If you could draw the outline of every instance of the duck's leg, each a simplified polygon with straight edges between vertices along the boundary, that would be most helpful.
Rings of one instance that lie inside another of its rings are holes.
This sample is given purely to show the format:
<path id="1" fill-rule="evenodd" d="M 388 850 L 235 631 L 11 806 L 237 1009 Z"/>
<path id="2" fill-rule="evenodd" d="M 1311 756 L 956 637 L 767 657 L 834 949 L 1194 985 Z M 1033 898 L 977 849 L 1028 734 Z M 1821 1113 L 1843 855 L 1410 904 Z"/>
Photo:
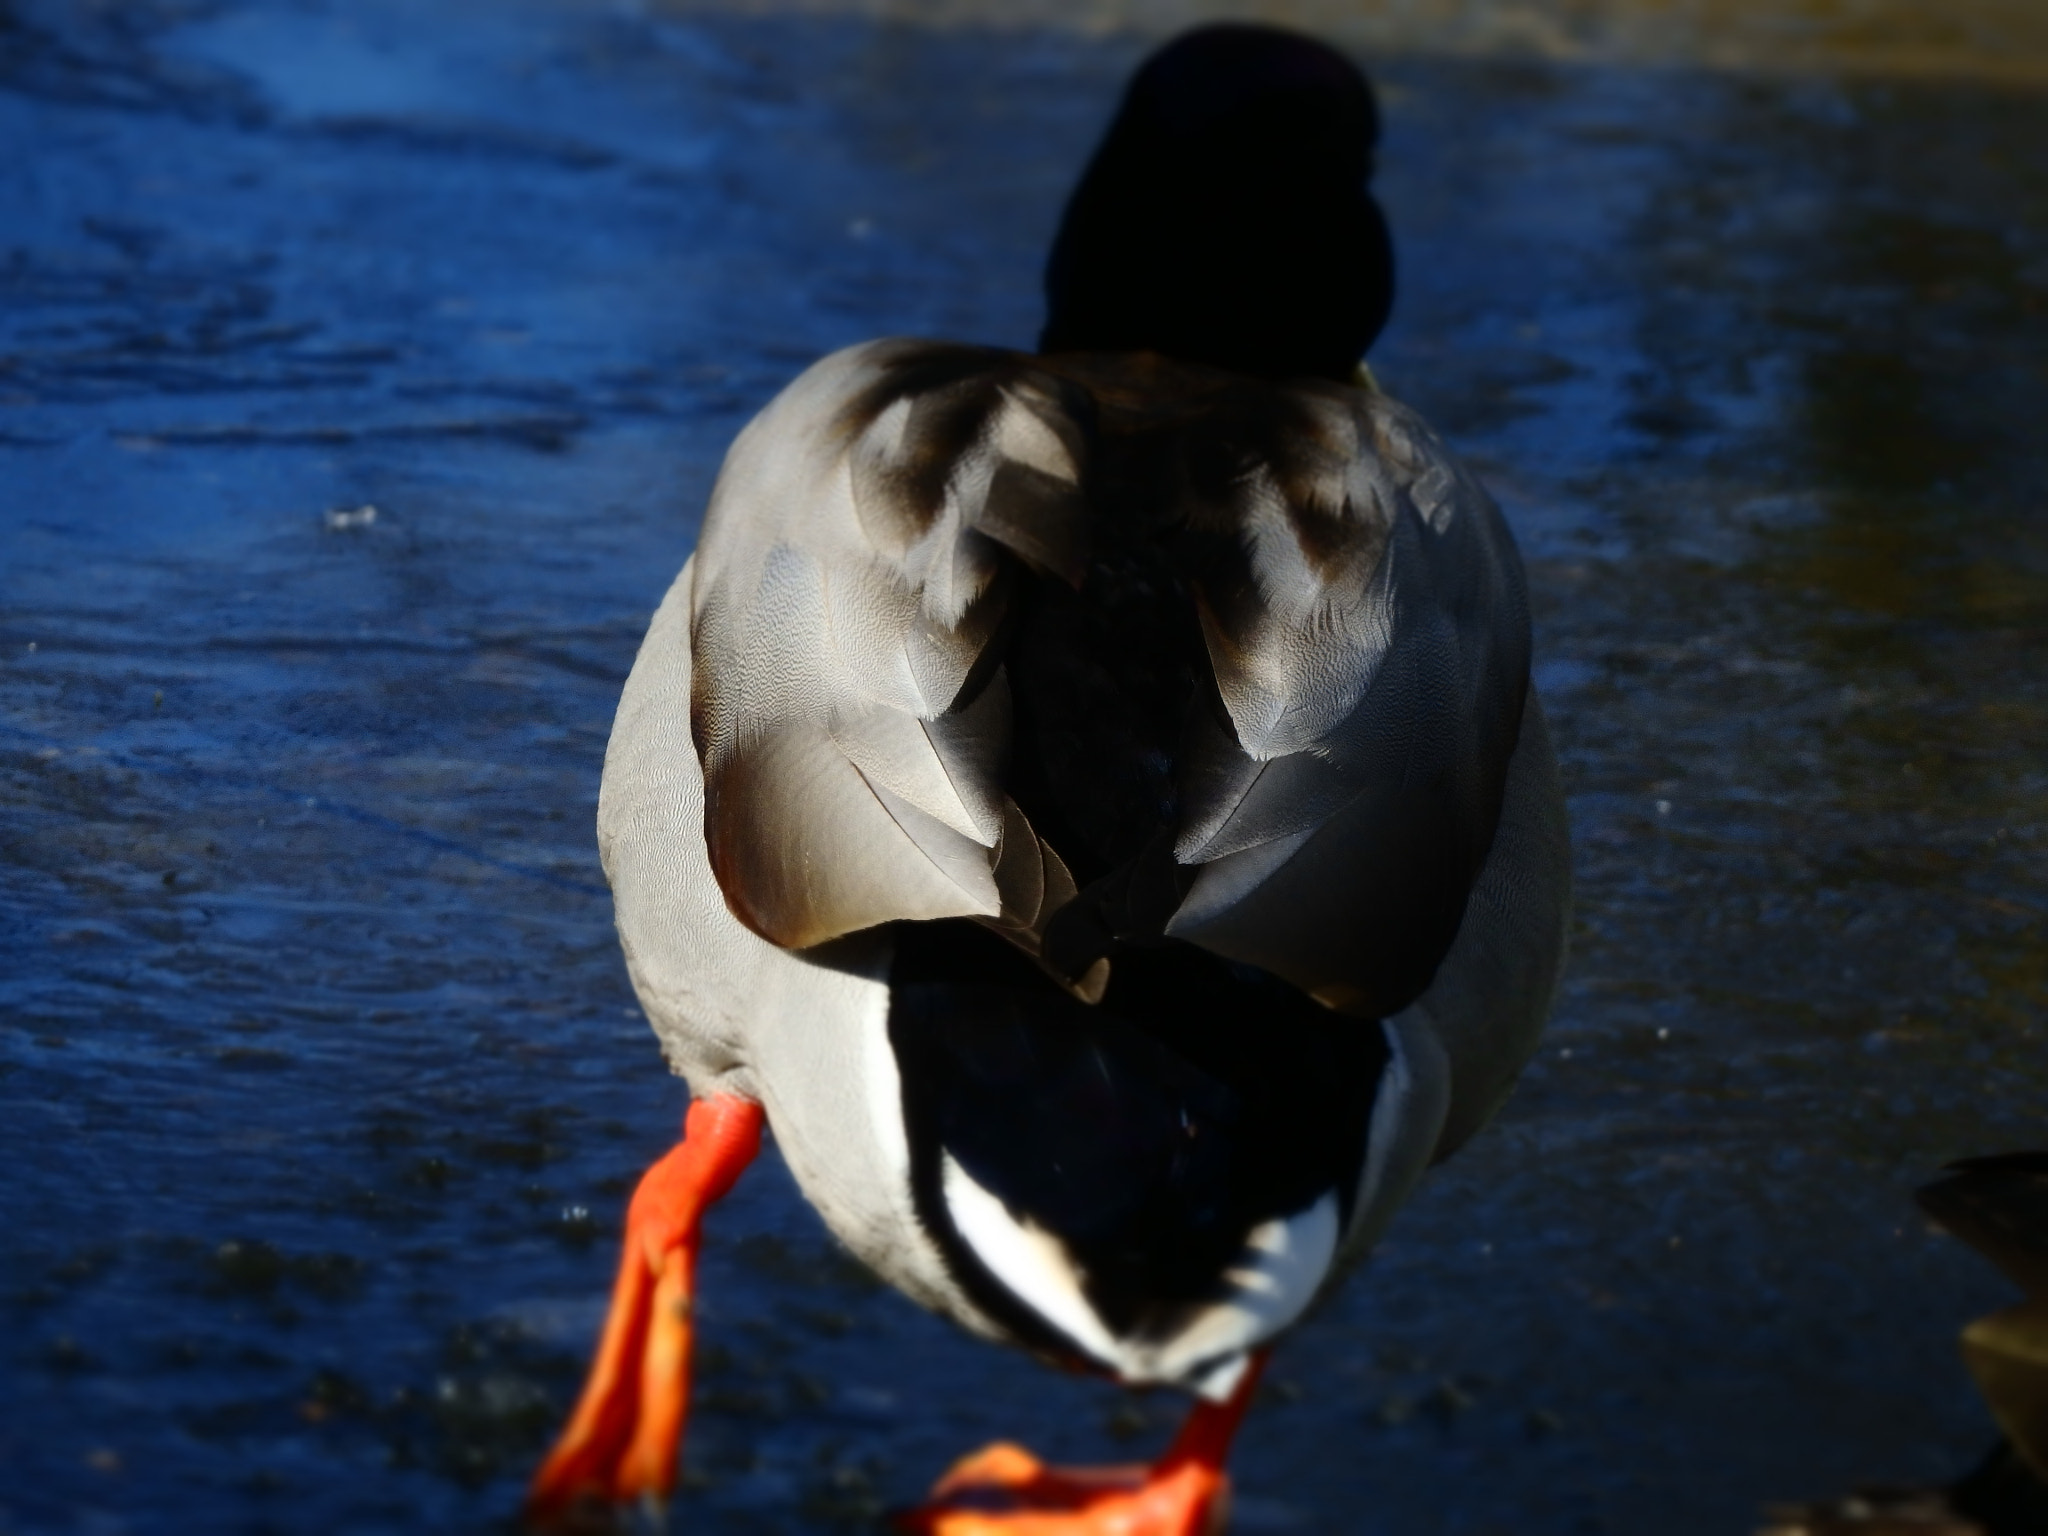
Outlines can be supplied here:
<path id="1" fill-rule="evenodd" d="M 630 1204 L 621 1264 L 597 1358 L 572 1418 L 528 1490 L 527 1512 L 535 1517 L 557 1512 L 579 1499 L 664 1502 L 672 1490 L 688 1403 L 695 1265 L 704 1210 L 727 1193 L 758 1152 L 763 1118 L 761 1105 L 737 1096 L 713 1096 L 690 1104 L 683 1140 L 644 1175 Z"/>
<path id="2" fill-rule="evenodd" d="M 1263 1350 L 1252 1357 L 1238 1385 L 1224 1403 L 1199 1403 L 1164 1456 L 1150 1467 L 1067 1469 L 1049 1467 L 1019 1446 L 999 1442 L 955 1464 L 935 1486 L 929 1503 L 896 1517 L 900 1529 L 915 1536 L 1218 1536 L 1227 1520 L 1228 1480 L 1222 1468 L 1231 1442 L 1254 1393 L 1265 1356 Z"/>

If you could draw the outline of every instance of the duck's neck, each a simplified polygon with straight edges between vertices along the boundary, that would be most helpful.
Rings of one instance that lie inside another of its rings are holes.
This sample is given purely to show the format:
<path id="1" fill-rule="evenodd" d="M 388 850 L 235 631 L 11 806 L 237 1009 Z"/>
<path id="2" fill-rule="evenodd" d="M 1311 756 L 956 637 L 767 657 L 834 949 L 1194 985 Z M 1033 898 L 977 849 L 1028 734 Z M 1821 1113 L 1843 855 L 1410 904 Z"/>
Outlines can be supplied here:
<path id="1" fill-rule="evenodd" d="M 1042 352 L 1153 351 L 1175 359 L 1272 379 L 1313 376 L 1348 382 L 1392 309 L 1391 247 L 1377 210 L 1362 193 L 1351 205 L 1310 211 L 1287 228 L 1289 211 L 1253 197 L 1178 220 L 1150 217 L 1142 205 L 1071 214 L 1048 271 L 1049 315 L 1039 344 Z"/>

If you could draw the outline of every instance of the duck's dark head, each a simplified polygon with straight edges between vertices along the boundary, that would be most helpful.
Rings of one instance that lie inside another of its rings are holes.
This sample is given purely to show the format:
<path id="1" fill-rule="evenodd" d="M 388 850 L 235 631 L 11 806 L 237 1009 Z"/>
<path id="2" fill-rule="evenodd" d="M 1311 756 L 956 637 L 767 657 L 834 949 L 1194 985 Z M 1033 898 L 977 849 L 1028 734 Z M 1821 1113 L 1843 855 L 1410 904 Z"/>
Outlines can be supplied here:
<path id="1" fill-rule="evenodd" d="M 1379 118 L 1363 73 L 1336 51 L 1301 35 L 1261 26 L 1231 24 L 1200 28 L 1165 46 L 1143 65 L 1066 211 L 1047 269 L 1048 316 L 1041 351 L 1147 350 L 1268 378 L 1319 376 L 1347 380 L 1388 317 L 1393 297 L 1393 255 L 1384 219 L 1368 188 Z"/>

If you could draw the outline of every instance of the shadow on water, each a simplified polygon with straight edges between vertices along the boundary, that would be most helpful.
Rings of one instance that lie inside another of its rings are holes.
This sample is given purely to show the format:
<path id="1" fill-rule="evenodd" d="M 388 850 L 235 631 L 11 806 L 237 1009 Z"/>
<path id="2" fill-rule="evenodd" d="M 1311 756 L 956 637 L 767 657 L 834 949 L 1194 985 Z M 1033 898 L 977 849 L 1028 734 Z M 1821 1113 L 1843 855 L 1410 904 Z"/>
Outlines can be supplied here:
<path id="1" fill-rule="evenodd" d="M 755 407 L 820 351 L 884 331 L 1029 342 L 1043 242 L 1141 37 L 527 3 L 416 8 L 249 1 L 206 7 L 0 7 L 0 135 L 39 149 L 0 168 L 0 572 L 0 1222 L 0 1527 L 38 1531 L 503 1529 L 597 1325 L 624 1197 L 681 1108 L 625 985 L 589 832 L 609 717 L 646 616 L 684 554 L 723 446 Z M 1910 1193 L 1950 1157 L 2041 1142 L 2048 1018 L 2045 412 L 2048 401 L 2048 97 L 2026 87 L 1386 54 L 1382 185 L 1403 253 L 1402 306 L 1375 364 L 1490 476 L 1530 556 L 1541 668 L 1571 788 L 1581 904 L 1574 963 L 1546 1051 L 1498 1126 L 1439 1172 L 1370 1267 L 1282 1353 L 1241 1449 L 1239 1529 L 1519 1535 L 1744 1531 L 1767 1500 L 1954 1478 L 1993 1434 L 1954 1351 L 1955 1329 L 2004 1301 L 1993 1276 L 1911 1212 Z M 1010 1434 L 1075 1460 L 1161 1442 L 1179 1405 L 1065 1380 L 942 1329 L 839 1258 L 772 1161 L 721 1211 L 703 1276 L 707 1353 L 686 1477 L 693 1530 L 864 1529 L 967 1445 Z"/>

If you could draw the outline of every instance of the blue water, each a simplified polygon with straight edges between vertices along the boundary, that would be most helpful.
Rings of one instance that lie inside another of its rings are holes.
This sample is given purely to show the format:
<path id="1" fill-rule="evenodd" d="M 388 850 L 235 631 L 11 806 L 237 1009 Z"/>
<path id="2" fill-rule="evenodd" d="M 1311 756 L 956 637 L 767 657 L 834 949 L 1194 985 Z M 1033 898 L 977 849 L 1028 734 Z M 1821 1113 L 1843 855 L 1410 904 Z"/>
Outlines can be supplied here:
<path id="1" fill-rule="evenodd" d="M 1042 247 L 1142 38 L 473 0 L 0 9 L 0 795 L 0 1532 L 505 1530 L 525 1475 L 568 1406 L 604 1304 L 623 1199 L 682 1111 L 623 977 L 591 831 L 609 715 L 646 618 L 686 552 L 724 443 L 815 354 L 878 333 L 1030 343 Z M 1390 122 L 1380 181 L 1402 254 L 1402 298 L 1375 366 L 1484 469 L 1523 540 L 1579 849 L 1576 955 L 1545 1052 L 1497 1126 L 1436 1175 L 1372 1263 L 1283 1349 L 1240 1445 L 1238 1529 L 1511 1536 L 1747 1532 L 1762 1502 L 1961 1473 L 1992 1440 L 1952 1342 L 2003 1282 L 1916 1217 L 1908 1193 L 1949 1157 L 2048 1141 L 2048 434 L 2048 97 L 2004 87 L 1389 57 L 1374 61 Z M 700 1306 L 706 1357 L 677 1528 L 705 1532 L 864 1530 L 971 1445 L 1005 1434 L 1071 1460 L 1149 1454 L 1180 1406 L 1053 1375 L 927 1319 L 841 1259 L 770 1158 L 716 1216 Z"/>

